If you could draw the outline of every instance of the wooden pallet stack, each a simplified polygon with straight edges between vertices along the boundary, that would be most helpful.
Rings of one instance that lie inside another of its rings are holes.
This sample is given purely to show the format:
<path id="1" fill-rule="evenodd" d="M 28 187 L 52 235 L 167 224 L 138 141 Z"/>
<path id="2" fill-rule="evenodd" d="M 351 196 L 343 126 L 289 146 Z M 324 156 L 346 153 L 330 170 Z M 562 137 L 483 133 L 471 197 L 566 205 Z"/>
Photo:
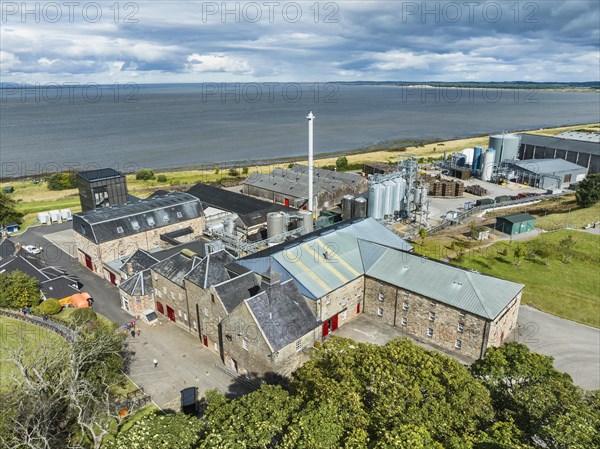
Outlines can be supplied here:
<path id="1" fill-rule="evenodd" d="M 429 187 L 428 192 L 429 196 L 444 197 L 456 197 L 463 196 L 465 190 L 464 185 L 462 182 L 455 180 L 447 180 L 434 177 L 427 177 L 425 180 Z"/>

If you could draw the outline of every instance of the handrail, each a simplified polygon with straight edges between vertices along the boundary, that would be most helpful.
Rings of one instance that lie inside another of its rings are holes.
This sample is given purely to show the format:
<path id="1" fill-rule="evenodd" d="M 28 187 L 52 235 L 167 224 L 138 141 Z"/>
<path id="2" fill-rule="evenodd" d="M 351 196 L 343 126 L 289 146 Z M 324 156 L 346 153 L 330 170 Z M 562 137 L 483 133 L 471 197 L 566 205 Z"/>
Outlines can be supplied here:
<path id="1" fill-rule="evenodd" d="M 77 339 L 77 333 L 65 326 L 54 321 L 49 320 L 45 320 L 39 317 L 31 315 L 22 315 L 18 312 L 12 310 L 0 309 L 0 315 L 3 316 L 15 319 L 47 329 L 59 335 L 70 343 L 74 343 Z"/>

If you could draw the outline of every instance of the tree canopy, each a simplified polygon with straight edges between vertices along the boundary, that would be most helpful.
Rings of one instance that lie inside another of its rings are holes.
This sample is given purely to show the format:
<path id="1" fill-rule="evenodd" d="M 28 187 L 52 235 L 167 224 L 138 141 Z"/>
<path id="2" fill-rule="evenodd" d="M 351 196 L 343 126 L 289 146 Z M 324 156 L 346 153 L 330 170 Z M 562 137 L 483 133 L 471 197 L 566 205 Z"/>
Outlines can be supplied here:
<path id="1" fill-rule="evenodd" d="M 4 226 L 8 224 L 14 223 L 21 224 L 22 222 L 23 214 L 19 212 L 15 209 L 15 202 L 13 199 L 2 193 L 0 193 L 0 225 Z"/>
<path id="2" fill-rule="evenodd" d="M 30 307 L 37 306 L 40 301 L 40 285 L 38 280 L 20 271 L 16 270 L 9 274 L 5 273 L 0 273 L 0 306 L 15 308 Z"/>
<path id="3" fill-rule="evenodd" d="M 600 174 L 590 174 L 580 183 L 577 189 L 576 194 L 576 199 L 579 206 L 584 207 L 590 207 L 600 201 Z"/>

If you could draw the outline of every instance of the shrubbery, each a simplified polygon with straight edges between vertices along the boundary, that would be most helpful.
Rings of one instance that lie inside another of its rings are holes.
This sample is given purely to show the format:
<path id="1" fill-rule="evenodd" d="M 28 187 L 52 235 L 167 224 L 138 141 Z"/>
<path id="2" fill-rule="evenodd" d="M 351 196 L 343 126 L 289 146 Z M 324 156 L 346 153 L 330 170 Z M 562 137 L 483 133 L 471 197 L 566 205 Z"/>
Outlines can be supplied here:
<path id="1" fill-rule="evenodd" d="M 136 174 L 136 180 L 150 180 L 155 179 L 155 176 L 153 170 L 149 169 L 140 169 Z"/>
<path id="2" fill-rule="evenodd" d="M 47 186 L 49 190 L 56 191 L 77 188 L 77 183 L 76 176 L 74 172 L 62 172 L 60 173 L 56 173 L 50 176 L 47 181 Z"/>
<path id="3" fill-rule="evenodd" d="M 93 309 L 87 308 L 82 308 L 80 309 L 76 309 L 72 312 L 71 317 L 74 323 L 78 325 L 97 320 L 97 316 Z"/>
<path id="4" fill-rule="evenodd" d="M 58 300 L 52 298 L 48 298 L 40 304 L 39 309 L 39 313 L 46 315 L 54 315 L 58 313 L 62 310 L 62 306 L 60 304 Z"/>
<path id="5" fill-rule="evenodd" d="M 161 183 L 167 182 L 167 178 L 166 175 L 162 174 L 157 176 L 156 180 Z"/>
<path id="6" fill-rule="evenodd" d="M 38 305 L 40 301 L 39 281 L 17 270 L 8 274 L 4 273 L 0 274 L 0 306 L 12 308 L 34 307 Z"/>
<path id="7" fill-rule="evenodd" d="M 579 206 L 584 207 L 590 207 L 599 202 L 600 200 L 600 174 L 591 174 L 579 184 L 579 186 L 576 192 L 576 199 Z"/>

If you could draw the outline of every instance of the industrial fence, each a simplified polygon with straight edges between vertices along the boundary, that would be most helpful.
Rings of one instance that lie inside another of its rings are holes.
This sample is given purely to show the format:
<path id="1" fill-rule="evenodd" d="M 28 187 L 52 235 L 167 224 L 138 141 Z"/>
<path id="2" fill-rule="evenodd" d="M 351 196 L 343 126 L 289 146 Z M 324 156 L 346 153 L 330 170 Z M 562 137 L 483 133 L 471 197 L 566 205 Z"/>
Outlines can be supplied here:
<path id="1" fill-rule="evenodd" d="M 73 330 L 57 322 L 31 315 L 27 314 L 23 314 L 16 311 L 4 309 L 0 309 L 0 315 L 10 318 L 19 320 L 51 331 L 59 335 L 69 342 L 74 343 L 77 339 L 77 333 Z"/>

